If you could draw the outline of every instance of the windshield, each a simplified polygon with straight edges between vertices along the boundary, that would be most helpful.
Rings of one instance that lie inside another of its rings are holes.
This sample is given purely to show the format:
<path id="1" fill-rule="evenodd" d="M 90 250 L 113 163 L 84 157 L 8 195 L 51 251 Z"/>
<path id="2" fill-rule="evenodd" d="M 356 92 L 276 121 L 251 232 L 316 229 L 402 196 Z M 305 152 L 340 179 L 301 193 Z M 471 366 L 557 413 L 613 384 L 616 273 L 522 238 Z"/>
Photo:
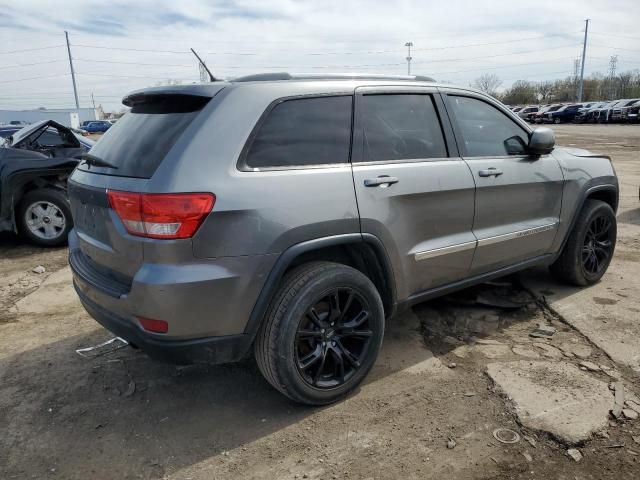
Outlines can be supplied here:
<path id="1" fill-rule="evenodd" d="M 11 144 L 15 145 L 19 143 L 27 137 L 45 126 L 50 121 L 44 120 L 27 126 L 17 131 L 11 135 Z"/>

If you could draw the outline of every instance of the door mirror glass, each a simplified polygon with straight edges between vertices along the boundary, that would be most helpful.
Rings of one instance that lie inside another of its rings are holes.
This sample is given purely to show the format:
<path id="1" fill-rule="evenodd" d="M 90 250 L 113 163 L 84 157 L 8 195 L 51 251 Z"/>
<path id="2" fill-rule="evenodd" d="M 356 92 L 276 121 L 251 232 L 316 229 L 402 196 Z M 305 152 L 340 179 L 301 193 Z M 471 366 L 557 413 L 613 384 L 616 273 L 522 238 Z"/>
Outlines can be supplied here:
<path id="1" fill-rule="evenodd" d="M 531 133 L 527 150 L 528 153 L 532 155 L 543 155 L 551 153 L 553 151 L 555 143 L 555 136 L 552 129 L 544 127 L 538 127 Z"/>
<path id="2" fill-rule="evenodd" d="M 503 143 L 504 143 L 505 149 L 508 155 L 522 155 L 527 153 L 527 146 L 523 140 L 519 135 L 516 135 L 506 139 Z"/>

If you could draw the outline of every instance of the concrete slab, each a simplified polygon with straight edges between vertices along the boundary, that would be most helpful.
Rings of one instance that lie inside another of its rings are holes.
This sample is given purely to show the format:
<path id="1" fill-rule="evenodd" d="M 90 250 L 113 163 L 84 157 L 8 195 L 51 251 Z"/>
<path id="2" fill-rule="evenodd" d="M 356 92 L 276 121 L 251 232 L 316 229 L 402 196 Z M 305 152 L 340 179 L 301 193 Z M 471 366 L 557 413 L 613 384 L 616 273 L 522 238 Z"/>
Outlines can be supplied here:
<path id="1" fill-rule="evenodd" d="M 635 292 L 640 291 L 640 278 L 637 261 L 627 261 L 638 256 L 637 247 L 630 249 L 624 237 L 640 238 L 640 226 L 619 224 L 619 240 L 615 256 L 609 269 L 600 282 L 590 287 L 581 289 L 560 284 L 545 270 L 533 270 L 521 275 L 522 283 L 540 297 L 544 295 L 550 306 L 572 326 L 578 330 L 616 362 L 640 372 L 640 344 L 637 340 L 640 336 L 640 300 Z M 580 354 L 581 359 L 589 355 Z"/>
<path id="2" fill-rule="evenodd" d="M 63 314 L 69 309 L 77 308 L 80 304 L 76 293 L 73 288 L 72 277 L 70 267 L 66 267 L 49 275 L 43 283 L 33 292 L 23 298 L 16 303 L 16 308 L 20 315 L 26 315 L 41 314 L 54 315 L 59 312 Z"/>
<path id="3" fill-rule="evenodd" d="M 606 383 L 596 379 L 580 370 L 572 364 L 561 362 L 535 361 L 519 361 L 503 363 L 492 363 L 487 365 L 487 373 L 504 393 L 513 401 L 518 418 L 524 427 L 547 432 L 568 445 L 577 444 L 589 438 L 593 433 L 606 427 L 608 423 L 608 414 L 614 403 L 614 398 Z"/>

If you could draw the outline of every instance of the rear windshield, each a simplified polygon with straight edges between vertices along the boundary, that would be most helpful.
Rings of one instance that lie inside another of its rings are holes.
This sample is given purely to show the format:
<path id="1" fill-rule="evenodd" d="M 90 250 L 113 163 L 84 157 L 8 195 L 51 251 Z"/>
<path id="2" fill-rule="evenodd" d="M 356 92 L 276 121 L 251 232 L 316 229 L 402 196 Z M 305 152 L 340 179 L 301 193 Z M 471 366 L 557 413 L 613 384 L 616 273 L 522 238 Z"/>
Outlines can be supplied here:
<path id="1" fill-rule="evenodd" d="M 91 154 L 117 167 L 117 169 L 102 167 L 90 166 L 85 163 L 80 164 L 79 169 L 103 174 L 142 178 L 150 178 L 155 172 L 170 149 L 208 101 L 208 97 L 195 97 L 183 95 L 173 95 L 153 98 L 134 105 L 131 110 L 115 123 L 91 149 Z"/>

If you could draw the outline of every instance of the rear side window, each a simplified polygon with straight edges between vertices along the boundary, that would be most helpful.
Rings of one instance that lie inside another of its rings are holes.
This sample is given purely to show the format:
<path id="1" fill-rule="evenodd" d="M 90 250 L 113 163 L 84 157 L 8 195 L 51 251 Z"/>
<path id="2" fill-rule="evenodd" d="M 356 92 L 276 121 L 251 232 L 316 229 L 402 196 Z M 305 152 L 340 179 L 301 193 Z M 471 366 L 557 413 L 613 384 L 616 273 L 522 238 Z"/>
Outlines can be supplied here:
<path id="1" fill-rule="evenodd" d="M 130 112 L 126 114 L 112 126 L 107 131 L 91 150 L 92 154 L 119 168 L 115 169 L 91 166 L 89 170 L 86 164 L 81 164 L 78 168 L 105 174 L 143 178 L 150 178 L 159 166 L 166 155 L 181 135 L 210 99 L 206 97 L 197 97 L 186 95 L 157 95 L 134 104 Z"/>
<path id="2" fill-rule="evenodd" d="M 374 161 L 435 158 L 447 157 L 445 142 L 439 120 L 431 96 L 422 94 L 380 94 L 382 95 L 363 95 L 360 118 L 362 123 L 364 136 L 364 161 Z"/>
<path id="3" fill-rule="evenodd" d="M 278 104 L 270 111 L 260 126 L 251 144 L 246 157 L 246 166 L 255 169 L 278 167 L 302 166 L 345 163 L 349 161 L 349 156 L 351 133 L 352 96 L 337 96 L 335 97 L 324 97 L 291 99 Z"/>
<path id="4" fill-rule="evenodd" d="M 464 144 L 465 156 L 470 157 L 520 155 L 525 153 L 528 142 L 528 135 L 526 131 L 505 114 L 495 107 L 478 99 L 459 96 L 449 96 L 455 118 L 461 132 Z"/>

